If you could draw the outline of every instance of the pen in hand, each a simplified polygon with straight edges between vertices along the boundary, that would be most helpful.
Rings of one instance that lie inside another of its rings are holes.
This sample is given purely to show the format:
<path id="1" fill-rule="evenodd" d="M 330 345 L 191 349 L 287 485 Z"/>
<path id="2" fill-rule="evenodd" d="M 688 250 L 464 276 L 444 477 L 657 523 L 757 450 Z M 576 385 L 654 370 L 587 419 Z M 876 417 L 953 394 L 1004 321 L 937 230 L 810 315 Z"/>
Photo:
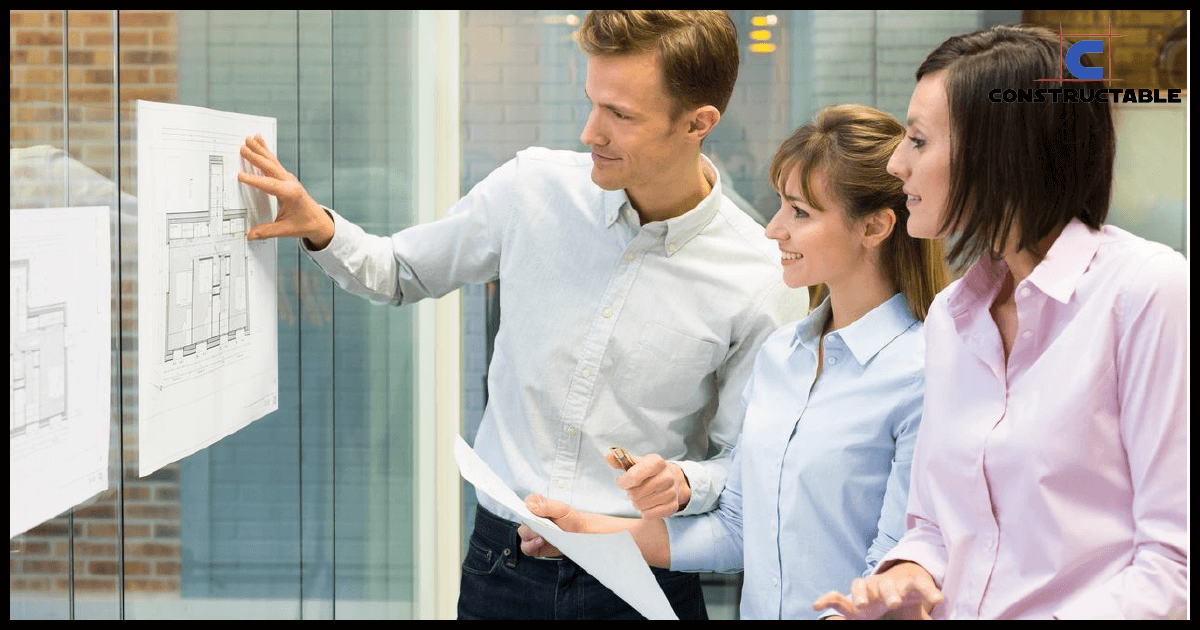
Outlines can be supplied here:
<path id="1" fill-rule="evenodd" d="M 622 447 L 618 446 L 610 447 L 610 450 L 624 471 L 628 471 L 634 464 Z"/>

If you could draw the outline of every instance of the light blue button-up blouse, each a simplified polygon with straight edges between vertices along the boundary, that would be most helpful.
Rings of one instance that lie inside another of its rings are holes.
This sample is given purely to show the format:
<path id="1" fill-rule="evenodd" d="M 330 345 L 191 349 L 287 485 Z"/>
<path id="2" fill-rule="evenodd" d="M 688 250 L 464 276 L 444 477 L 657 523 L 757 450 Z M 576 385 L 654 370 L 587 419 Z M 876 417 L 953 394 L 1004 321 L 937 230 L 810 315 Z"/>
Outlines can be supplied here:
<path id="1" fill-rule="evenodd" d="M 855 322 L 825 336 L 825 365 L 816 379 L 820 332 L 831 313 L 828 299 L 803 320 L 778 330 L 762 345 L 744 395 L 747 411 L 741 439 L 734 451 L 730 474 L 716 510 L 707 514 L 667 519 L 673 570 L 745 570 L 740 614 L 745 618 L 817 618 L 822 612 L 811 609 L 815 598 L 831 590 L 847 591 L 852 579 L 867 574 L 904 533 L 911 460 L 921 414 L 924 390 L 924 341 L 921 323 L 913 317 L 902 294 L 897 294 Z"/>

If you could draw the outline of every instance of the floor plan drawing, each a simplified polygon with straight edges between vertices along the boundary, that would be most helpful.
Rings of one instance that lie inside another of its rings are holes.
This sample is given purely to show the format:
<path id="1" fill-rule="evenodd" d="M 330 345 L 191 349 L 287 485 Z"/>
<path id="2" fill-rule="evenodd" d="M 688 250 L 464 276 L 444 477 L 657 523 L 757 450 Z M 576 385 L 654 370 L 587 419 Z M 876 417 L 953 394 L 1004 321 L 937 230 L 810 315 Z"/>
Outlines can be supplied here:
<path id="1" fill-rule="evenodd" d="M 10 274 L 10 438 L 28 435 L 34 432 L 62 428 L 66 419 L 65 344 L 66 304 L 60 303 L 31 307 L 28 302 L 29 260 L 11 260 Z"/>
<path id="2" fill-rule="evenodd" d="M 276 245 L 274 241 L 249 243 L 244 236 L 251 225 L 272 220 L 272 200 L 237 183 L 236 174 L 243 166 L 238 150 L 248 135 L 259 134 L 274 148 L 275 119 L 195 107 L 138 101 L 138 169 L 139 458 L 139 474 L 144 475 L 210 445 L 278 408 Z"/>
<path id="3" fill-rule="evenodd" d="M 111 378 L 109 344 L 111 333 L 110 213 L 108 207 L 11 209 L 10 213 L 10 538 L 106 490 L 109 442 Z"/>
<path id="4" fill-rule="evenodd" d="M 209 206 L 206 212 L 182 212 L 167 215 L 168 281 L 166 300 L 166 362 L 192 355 L 201 344 L 210 349 L 221 344 L 223 338 L 234 339 L 239 331 L 248 331 L 247 269 L 245 232 L 247 228 L 247 208 L 224 208 L 224 156 L 212 155 L 209 162 Z"/>

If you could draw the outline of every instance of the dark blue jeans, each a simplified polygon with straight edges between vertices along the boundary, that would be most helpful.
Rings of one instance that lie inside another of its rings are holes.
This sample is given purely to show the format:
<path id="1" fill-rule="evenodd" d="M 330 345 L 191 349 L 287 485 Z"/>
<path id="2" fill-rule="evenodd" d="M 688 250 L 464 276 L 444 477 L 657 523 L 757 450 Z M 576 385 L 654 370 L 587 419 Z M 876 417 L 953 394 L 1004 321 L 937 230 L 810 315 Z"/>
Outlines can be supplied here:
<path id="1" fill-rule="evenodd" d="M 476 521 L 462 569 L 458 614 L 460 619 L 646 619 L 605 586 L 568 558 L 540 559 L 521 554 L 517 524 L 498 517 L 479 506 Z M 672 571 L 650 567 L 677 615 L 684 620 L 706 620 L 707 614 L 698 574 Z"/>

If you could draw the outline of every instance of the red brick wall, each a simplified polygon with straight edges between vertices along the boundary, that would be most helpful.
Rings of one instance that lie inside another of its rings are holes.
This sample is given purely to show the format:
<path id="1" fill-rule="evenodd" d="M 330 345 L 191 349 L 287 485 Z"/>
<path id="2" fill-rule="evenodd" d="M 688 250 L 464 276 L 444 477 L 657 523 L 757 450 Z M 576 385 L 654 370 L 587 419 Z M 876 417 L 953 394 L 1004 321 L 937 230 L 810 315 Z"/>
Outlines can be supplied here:
<path id="1" fill-rule="evenodd" d="M 1023 12 L 1023 22 L 1049 27 L 1057 33 L 1061 24 L 1063 34 L 1096 34 L 1107 33 L 1111 24 L 1112 33 L 1120 36 L 1112 40 L 1112 69 L 1108 69 L 1107 48 L 1104 60 L 1105 78 L 1113 77 L 1118 80 L 1113 87 L 1148 88 L 1164 88 L 1171 87 L 1160 81 L 1155 69 L 1163 42 L 1176 27 L 1187 24 L 1187 13 L 1182 10 L 1031 10 Z"/>
<path id="2" fill-rule="evenodd" d="M 115 176 L 113 141 L 115 115 L 113 100 L 119 82 L 122 116 L 122 156 L 135 156 L 135 138 L 130 132 L 132 100 L 177 101 L 177 35 L 175 11 L 120 11 L 118 42 L 113 42 L 113 11 L 10 10 L 10 149 L 44 144 L 67 149 L 70 155 L 110 180 Z M 78 595 L 116 594 L 119 586 L 118 551 L 123 541 L 125 562 L 125 590 L 134 593 L 179 593 L 181 572 L 179 464 L 173 464 L 144 479 L 137 478 L 136 422 L 126 421 L 123 463 L 124 538 L 118 531 L 117 463 L 110 463 L 110 489 L 86 505 L 74 508 L 74 587 Z M 10 541 L 10 595 L 22 592 L 44 596 L 60 596 L 68 591 L 70 541 L 67 515 L 58 516 Z M 136 418 L 136 379 L 126 374 L 121 386 L 126 417 Z M 122 183 L 128 193 L 136 179 L 135 159 L 124 159 Z M 121 293 L 131 297 L 135 286 L 129 281 Z"/>
<path id="3" fill-rule="evenodd" d="M 173 103 L 178 97 L 175 11 L 121 11 L 119 40 L 113 45 L 113 11 L 62 11 L 10 10 L 10 148 L 44 144 L 64 146 L 64 73 L 67 84 L 67 111 L 70 134 L 67 144 L 69 154 L 106 177 L 113 178 L 113 99 L 118 77 L 122 107 L 138 98 Z M 119 76 L 114 73 L 114 63 L 119 61 Z M 63 22 L 68 26 L 64 43 Z M 132 139 L 131 135 L 123 133 L 122 137 Z"/>

